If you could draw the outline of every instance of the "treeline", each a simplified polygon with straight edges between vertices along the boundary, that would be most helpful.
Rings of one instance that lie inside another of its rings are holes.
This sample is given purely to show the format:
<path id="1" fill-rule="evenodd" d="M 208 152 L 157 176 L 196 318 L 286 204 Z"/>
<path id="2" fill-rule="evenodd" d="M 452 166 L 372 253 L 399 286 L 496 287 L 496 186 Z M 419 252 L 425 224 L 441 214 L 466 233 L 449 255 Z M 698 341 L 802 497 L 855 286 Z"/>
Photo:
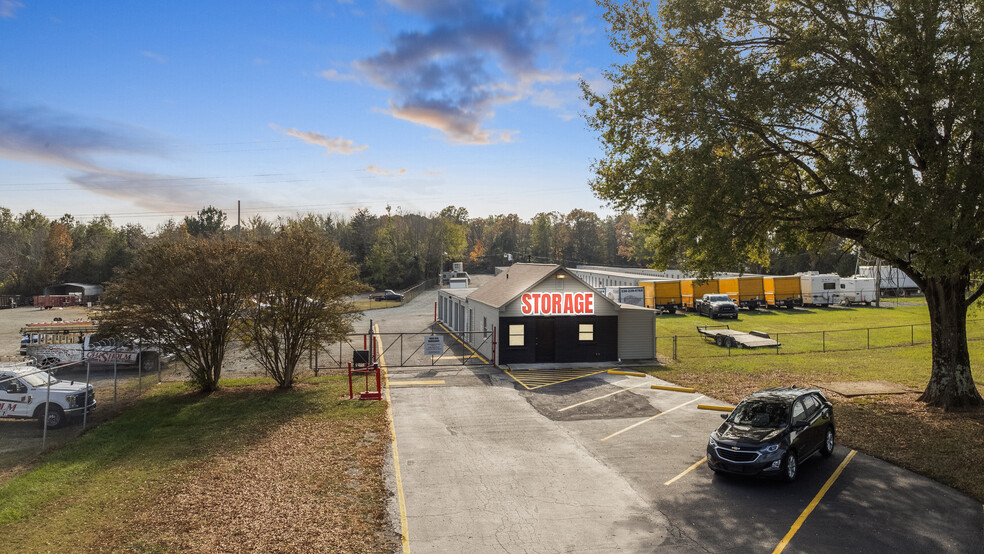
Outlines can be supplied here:
<path id="1" fill-rule="evenodd" d="M 471 217 L 463 207 L 448 206 L 436 214 L 425 215 L 388 209 L 379 216 L 363 208 L 348 218 L 333 214 L 311 214 L 292 219 L 253 217 L 238 227 L 227 223 L 227 214 L 211 206 L 179 221 L 172 220 L 150 232 L 137 224 L 115 225 L 107 214 L 87 222 L 77 221 L 69 214 L 53 221 L 33 210 L 17 215 L 0 206 L 0 294 L 39 295 L 45 286 L 63 282 L 106 283 L 117 268 L 129 267 L 136 251 L 157 238 L 174 234 L 202 237 L 221 236 L 254 240 L 272 237 L 289 224 L 302 226 L 336 241 L 358 267 L 361 281 L 377 288 L 404 288 L 451 268 L 451 262 L 462 261 L 469 273 L 491 273 L 496 266 L 508 265 L 516 261 L 554 263 L 571 266 L 586 264 L 621 266 L 648 266 L 654 245 L 647 243 L 657 222 L 640 219 L 630 213 L 604 217 L 578 208 L 566 214 L 557 212 L 539 213 L 527 222 L 515 214 Z M 768 268 L 773 273 L 791 273 L 804 270 L 834 271 L 846 275 L 853 273 L 856 259 L 842 242 L 831 241 L 815 251 L 773 252 Z M 765 266 L 720 268 L 724 271 L 764 272 Z"/>

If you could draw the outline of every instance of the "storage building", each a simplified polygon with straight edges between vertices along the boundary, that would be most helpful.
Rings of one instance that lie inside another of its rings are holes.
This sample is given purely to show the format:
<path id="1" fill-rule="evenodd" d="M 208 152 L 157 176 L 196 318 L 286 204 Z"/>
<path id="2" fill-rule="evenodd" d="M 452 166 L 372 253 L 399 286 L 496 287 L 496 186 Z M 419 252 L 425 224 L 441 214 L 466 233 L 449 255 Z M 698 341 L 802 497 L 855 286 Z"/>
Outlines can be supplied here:
<path id="1" fill-rule="evenodd" d="M 529 264 L 517 263 L 502 271 L 481 287 L 470 289 L 442 289 L 438 294 L 437 318 L 475 350 L 496 364 L 612 362 L 622 360 L 649 360 L 654 358 L 655 311 L 643 308 L 620 304 L 610 299 L 563 267 L 553 264 Z"/>

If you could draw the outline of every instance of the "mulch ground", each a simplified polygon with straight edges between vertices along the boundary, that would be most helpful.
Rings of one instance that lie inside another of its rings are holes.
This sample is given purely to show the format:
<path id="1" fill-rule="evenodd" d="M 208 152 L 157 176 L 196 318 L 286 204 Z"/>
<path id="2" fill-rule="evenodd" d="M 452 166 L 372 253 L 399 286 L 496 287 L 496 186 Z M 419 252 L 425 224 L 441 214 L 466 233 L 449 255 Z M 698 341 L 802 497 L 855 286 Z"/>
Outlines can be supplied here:
<path id="1" fill-rule="evenodd" d="M 387 531 L 385 510 L 387 494 L 381 475 L 390 433 L 384 416 L 350 421 L 310 418 L 291 422 L 240 453 L 200 463 L 176 476 L 162 494 L 155 494 L 152 501 L 139 507 L 106 550 L 205 552 L 373 552 L 394 551 L 399 545 L 399 537 Z"/>

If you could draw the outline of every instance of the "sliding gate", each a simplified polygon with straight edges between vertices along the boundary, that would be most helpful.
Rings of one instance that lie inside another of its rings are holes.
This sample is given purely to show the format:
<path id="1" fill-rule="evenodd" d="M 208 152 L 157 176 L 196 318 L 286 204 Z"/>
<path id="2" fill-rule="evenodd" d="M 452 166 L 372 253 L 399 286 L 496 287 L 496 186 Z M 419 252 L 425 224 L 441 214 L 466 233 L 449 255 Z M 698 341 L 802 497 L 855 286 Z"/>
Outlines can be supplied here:
<path id="1" fill-rule="evenodd" d="M 349 362 L 381 359 L 387 367 L 416 367 L 439 366 L 488 365 L 492 361 L 477 352 L 490 346 L 493 352 L 496 348 L 493 332 L 451 333 L 436 325 L 429 331 L 350 334 L 342 341 L 311 352 L 309 358 L 309 367 L 316 375 L 322 371 L 347 370 Z"/>

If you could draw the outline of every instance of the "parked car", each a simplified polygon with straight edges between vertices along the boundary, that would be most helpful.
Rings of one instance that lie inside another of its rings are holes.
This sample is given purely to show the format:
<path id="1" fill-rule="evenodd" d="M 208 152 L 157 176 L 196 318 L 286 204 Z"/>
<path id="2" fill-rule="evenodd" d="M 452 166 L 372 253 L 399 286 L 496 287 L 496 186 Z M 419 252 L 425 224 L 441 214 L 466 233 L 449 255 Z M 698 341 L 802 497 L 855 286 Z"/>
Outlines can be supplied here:
<path id="1" fill-rule="evenodd" d="M 378 292 L 369 294 L 368 298 L 371 300 L 384 301 L 397 301 L 402 302 L 404 298 L 404 294 L 397 293 L 387 288 L 384 292 Z"/>
<path id="2" fill-rule="evenodd" d="M 710 317 L 712 319 L 716 319 L 720 317 L 730 317 L 734 319 L 738 319 L 738 307 L 727 294 L 705 294 L 703 297 L 695 302 L 695 308 L 699 315 Z"/>
<path id="3" fill-rule="evenodd" d="M 53 429 L 62 426 L 69 417 L 81 416 L 83 412 L 94 410 L 96 403 L 92 386 L 80 382 L 60 380 L 34 367 L 25 365 L 0 366 L 0 417 L 11 418 L 36 419 L 40 422 L 46 421 L 47 427 Z M 45 421 L 45 411 L 48 417 Z"/>
<path id="4" fill-rule="evenodd" d="M 729 415 L 722 415 L 726 420 L 718 429 L 711 433 L 707 448 L 708 466 L 715 472 L 748 475 L 776 476 L 788 481 L 795 480 L 800 464 L 817 452 L 826 457 L 831 455 L 834 447 L 835 425 L 832 405 L 819 390 L 799 387 L 766 388 L 744 398 Z"/>

